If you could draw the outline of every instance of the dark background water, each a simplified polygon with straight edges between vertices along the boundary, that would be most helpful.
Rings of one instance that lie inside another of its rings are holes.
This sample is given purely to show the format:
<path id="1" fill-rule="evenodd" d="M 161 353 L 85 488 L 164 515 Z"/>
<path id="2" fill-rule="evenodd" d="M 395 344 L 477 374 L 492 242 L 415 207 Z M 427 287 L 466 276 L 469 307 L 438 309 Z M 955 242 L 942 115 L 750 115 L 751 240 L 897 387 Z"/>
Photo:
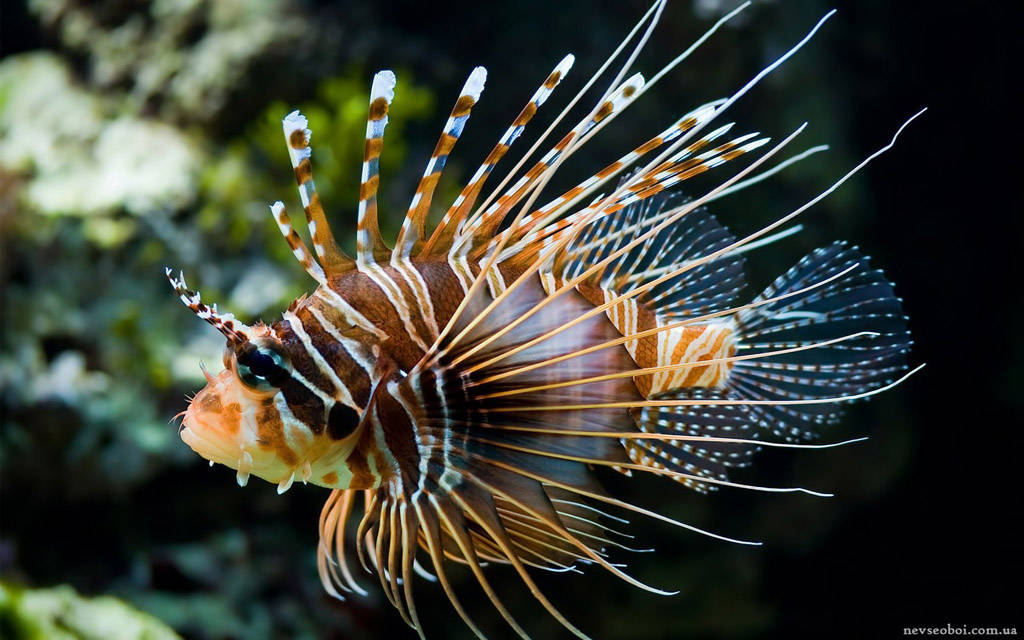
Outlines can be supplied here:
<path id="1" fill-rule="evenodd" d="M 477 63 L 489 67 L 488 86 L 448 169 L 465 180 L 545 72 L 568 50 L 577 54 L 576 67 L 559 94 L 569 95 L 643 12 L 645 3 L 227 3 L 53 2 L 3 4 L 0 78 L 0 229 L 3 233 L 3 433 L 0 439 L 0 576 L 5 584 L 34 589 L 67 583 L 85 595 L 114 594 L 159 617 L 187 637 L 412 637 L 367 575 L 371 596 L 337 605 L 320 592 L 313 565 L 316 519 L 326 491 L 298 486 L 283 497 L 261 481 L 241 490 L 224 468 L 210 469 L 180 443 L 166 420 L 185 406 L 181 395 L 199 388 L 197 360 L 219 361 L 217 340 L 167 293 L 160 267 L 180 264 L 204 290 L 244 317 L 272 317 L 306 286 L 266 215 L 265 202 L 293 195 L 277 122 L 292 104 L 312 115 L 319 184 L 340 236 L 351 232 L 367 78 L 378 68 L 395 67 L 400 84 L 385 154 L 381 210 L 392 233 L 462 78 Z M 626 498 L 716 531 L 765 541 L 761 548 L 734 547 L 650 522 L 633 522 L 638 545 L 658 552 L 618 558 L 649 584 L 683 591 L 673 598 L 645 594 L 602 574 L 540 576 L 539 583 L 568 617 L 597 637 L 890 637 L 908 627 L 1021 626 L 1020 464 L 1024 341 L 1021 336 L 1019 160 L 1009 94 L 1019 78 L 1016 17 L 1009 3 L 913 3 L 872 0 L 845 3 L 816 39 L 732 110 L 740 128 L 782 137 L 805 119 L 811 123 L 793 151 L 826 141 L 833 149 L 713 208 L 721 220 L 741 234 L 792 210 L 883 144 L 911 113 L 929 107 L 891 150 L 804 217 L 805 232 L 750 257 L 751 295 L 813 247 L 841 238 L 859 244 L 898 286 L 915 335 L 913 361 L 929 367 L 899 388 L 854 408 L 830 439 L 869 435 L 870 441 L 838 450 L 765 454 L 737 479 L 834 490 L 834 499 L 721 491 L 705 498 L 658 479 L 601 478 Z M 683 111 L 733 90 L 798 39 L 832 5 L 809 1 L 756 3 L 597 139 L 562 178 L 567 185 L 653 134 Z M 691 42 L 732 4 L 672 2 L 637 68 L 649 74 Z M 563 635 L 507 570 L 496 569 L 494 583 L 537 638 Z M 416 596 L 429 637 L 469 637 L 437 587 L 420 585 Z M 454 571 L 469 610 L 496 638 L 509 635 L 470 578 Z M 559 103 L 557 93 L 537 121 L 546 124 Z M 459 186 L 451 179 L 440 191 L 449 198 Z"/>

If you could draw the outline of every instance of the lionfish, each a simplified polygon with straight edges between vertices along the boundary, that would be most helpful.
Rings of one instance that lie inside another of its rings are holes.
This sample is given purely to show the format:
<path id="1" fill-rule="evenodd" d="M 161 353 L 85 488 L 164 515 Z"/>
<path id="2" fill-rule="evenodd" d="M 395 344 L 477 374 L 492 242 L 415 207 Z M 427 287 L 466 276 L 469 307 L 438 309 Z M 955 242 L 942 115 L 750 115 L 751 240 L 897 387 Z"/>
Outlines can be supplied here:
<path id="1" fill-rule="evenodd" d="M 612 508 L 634 512 L 702 534 L 747 545 L 618 499 L 603 490 L 593 472 L 599 467 L 665 476 L 703 494 L 722 486 L 771 491 L 812 491 L 800 488 L 754 486 L 728 480 L 728 470 L 746 465 L 761 446 L 824 447 L 836 444 L 804 444 L 838 419 L 841 404 L 886 390 L 905 379 L 910 338 L 894 287 L 858 250 L 839 242 L 811 252 L 750 302 L 739 303 L 745 252 L 791 234 L 800 227 L 774 231 L 822 199 L 892 144 L 899 135 L 807 204 L 738 240 L 707 211 L 705 204 L 754 184 L 821 147 L 750 175 L 801 132 L 803 126 L 702 196 L 690 200 L 669 194 L 670 187 L 752 152 L 769 142 L 755 133 L 729 137 L 733 124 L 709 128 L 740 97 L 804 45 L 833 13 L 826 14 L 805 37 L 731 96 L 697 107 L 649 140 L 544 205 L 535 202 L 559 166 L 749 3 L 736 8 L 649 81 L 628 72 L 666 5 L 658 0 L 494 191 L 480 199 L 491 173 L 574 64 L 572 54 L 558 62 L 430 233 L 425 222 L 442 170 L 485 86 L 486 70 L 479 66 L 470 72 L 416 189 L 393 249 L 386 245 L 377 222 L 378 163 L 397 78 L 388 70 L 373 76 L 359 199 L 355 258 L 338 248 L 313 182 L 308 122 L 297 110 L 284 117 L 283 128 L 313 249 L 297 234 L 282 201 L 271 205 L 272 216 L 297 260 L 318 285 L 312 295 L 299 297 L 274 324 L 246 324 L 206 303 L 179 278 L 166 273 L 183 304 L 226 336 L 223 369 L 189 402 L 180 437 L 202 457 L 235 469 L 240 486 L 253 474 L 287 490 L 296 478 L 332 489 L 319 519 L 318 570 L 326 592 L 365 594 L 346 559 L 346 528 L 360 496 L 365 510 L 354 530 L 358 559 L 409 625 L 423 635 L 413 596 L 413 574 L 441 585 L 461 619 L 481 638 L 445 573 L 448 561 L 466 565 L 503 618 L 521 637 L 527 635 L 496 594 L 483 568 L 491 563 L 510 565 L 543 607 L 576 636 L 584 637 L 539 590 L 528 569 L 578 572 L 580 565 L 597 565 L 632 584 L 658 593 L 609 560 L 608 550 L 623 547 Z M 513 182 L 524 162 L 632 42 L 613 79 L 588 114 Z"/>

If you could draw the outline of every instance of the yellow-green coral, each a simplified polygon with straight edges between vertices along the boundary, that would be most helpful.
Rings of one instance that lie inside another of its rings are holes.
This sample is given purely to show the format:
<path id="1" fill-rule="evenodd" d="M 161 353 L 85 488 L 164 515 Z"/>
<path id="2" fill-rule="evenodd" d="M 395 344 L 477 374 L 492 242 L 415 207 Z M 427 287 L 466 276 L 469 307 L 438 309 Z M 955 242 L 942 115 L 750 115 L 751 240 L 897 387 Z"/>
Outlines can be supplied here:
<path id="1" fill-rule="evenodd" d="M 71 587 L 66 585 L 43 589 L 22 589 L 0 582 L 0 636 L 13 640 L 173 640 L 180 638 L 172 629 L 154 617 L 131 607 L 113 596 L 83 597 Z"/>

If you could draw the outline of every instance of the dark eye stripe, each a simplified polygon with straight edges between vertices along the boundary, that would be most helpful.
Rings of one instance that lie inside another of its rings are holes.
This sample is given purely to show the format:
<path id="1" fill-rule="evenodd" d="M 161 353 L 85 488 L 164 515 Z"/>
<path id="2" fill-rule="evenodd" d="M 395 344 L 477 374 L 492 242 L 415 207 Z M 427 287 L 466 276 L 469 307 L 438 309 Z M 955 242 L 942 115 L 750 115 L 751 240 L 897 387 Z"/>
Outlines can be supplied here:
<path id="1" fill-rule="evenodd" d="M 275 356 L 267 352 L 267 347 L 258 347 L 250 343 L 247 347 L 242 349 L 236 356 L 238 363 L 247 367 L 254 374 L 262 377 L 281 392 L 293 416 L 307 426 L 315 436 L 324 432 L 325 404 L 315 392 L 296 378 L 288 368 L 280 366 Z M 308 357 L 301 350 L 288 350 L 293 356 L 290 364 L 302 375 L 302 356 Z M 288 334 L 278 333 L 283 345 L 287 350 L 287 340 L 295 337 L 289 330 Z M 295 354 L 299 355 L 300 360 L 296 363 Z"/>
<path id="2" fill-rule="evenodd" d="M 304 380 L 321 391 L 326 397 L 335 397 L 337 390 L 328 376 L 317 364 L 287 319 L 276 322 L 273 328 L 275 335 L 279 338 L 290 358 L 290 363 L 295 372 Z"/>
<path id="3" fill-rule="evenodd" d="M 346 387 L 353 401 L 360 406 L 365 406 L 369 399 L 370 387 L 370 375 L 358 361 L 350 354 L 346 345 L 332 336 L 322 322 L 306 309 L 298 309 L 295 313 L 297 320 L 304 327 L 313 347 L 328 364 Z"/>
<path id="4" fill-rule="evenodd" d="M 307 426 L 314 435 L 320 435 L 324 429 L 324 419 L 325 407 L 323 401 L 303 384 L 290 377 L 280 388 L 288 406 L 295 418 Z"/>

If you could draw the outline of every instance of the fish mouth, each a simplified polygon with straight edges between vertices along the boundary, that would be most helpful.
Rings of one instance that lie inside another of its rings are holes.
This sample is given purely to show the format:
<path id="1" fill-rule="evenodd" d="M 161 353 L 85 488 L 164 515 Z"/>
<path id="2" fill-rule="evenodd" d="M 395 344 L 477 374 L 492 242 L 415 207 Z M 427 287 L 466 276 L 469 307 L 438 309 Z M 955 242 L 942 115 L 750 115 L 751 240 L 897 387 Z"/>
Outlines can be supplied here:
<path id="1" fill-rule="evenodd" d="M 181 440 L 203 458 L 213 463 L 218 463 L 236 471 L 236 479 L 239 486 L 246 486 L 252 473 L 271 482 L 279 483 L 279 492 L 283 492 L 280 487 L 290 486 L 294 475 L 291 469 L 283 468 L 278 470 L 262 456 L 248 449 L 236 435 L 227 433 L 221 426 L 216 416 L 212 416 L 213 420 L 206 419 L 207 414 L 190 406 L 185 415 L 180 433 Z M 261 460 L 259 470 L 255 470 L 256 462 L 253 455 Z"/>
<path id="2" fill-rule="evenodd" d="M 203 418 L 203 414 L 195 410 L 193 404 L 188 409 L 182 422 L 182 428 L 179 434 L 183 442 L 203 458 L 218 463 L 237 469 L 242 452 L 242 448 L 237 442 L 222 431 L 217 424 Z"/>

